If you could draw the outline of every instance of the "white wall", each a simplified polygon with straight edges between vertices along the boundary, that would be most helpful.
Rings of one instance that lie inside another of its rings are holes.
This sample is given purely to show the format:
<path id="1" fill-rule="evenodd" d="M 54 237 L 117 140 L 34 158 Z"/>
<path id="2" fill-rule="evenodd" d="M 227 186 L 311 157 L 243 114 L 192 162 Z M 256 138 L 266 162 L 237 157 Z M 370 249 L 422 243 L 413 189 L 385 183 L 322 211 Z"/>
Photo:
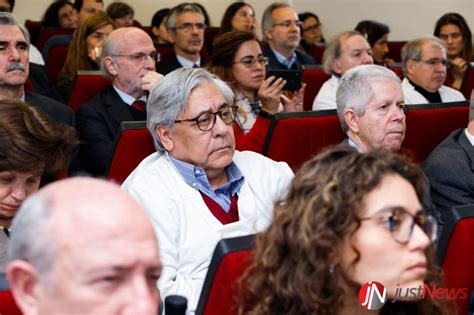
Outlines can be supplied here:
<path id="1" fill-rule="evenodd" d="M 427 34 L 432 34 L 436 20 L 443 14 L 449 12 L 458 12 L 466 18 L 470 27 L 474 32 L 474 0 L 295 0 L 291 1 L 297 12 L 312 11 L 319 16 L 323 25 L 324 35 L 328 38 L 342 31 L 354 28 L 358 21 L 365 19 L 374 19 L 388 24 L 391 29 L 390 40 L 405 40 Z M 135 18 L 145 26 L 149 25 L 153 14 L 159 9 L 176 5 L 180 1 L 160 0 L 123 0 L 135 8 Z M 22 21 L 27 19 L 40 20 L 45 9 L 51 0 L 17 0 L 14 12 Z M 208 0 L 199 0 L 207 9 L 210 15 L 212 26 L 218 26 L 226 7 L 234 1 Z M 265 7 L 274 1 L 264 0 L 245 1 L 249 3 L 256 9 L 258 19 L 260 20 Z M 114 1 L 105 0 L 106 5 Z"/>

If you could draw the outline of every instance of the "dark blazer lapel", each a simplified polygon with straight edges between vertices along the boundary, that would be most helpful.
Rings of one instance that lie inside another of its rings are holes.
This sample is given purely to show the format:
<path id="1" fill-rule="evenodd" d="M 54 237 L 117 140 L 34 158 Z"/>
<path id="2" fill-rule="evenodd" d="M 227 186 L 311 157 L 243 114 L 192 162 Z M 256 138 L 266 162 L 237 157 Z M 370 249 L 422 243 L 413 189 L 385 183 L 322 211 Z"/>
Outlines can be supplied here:
<path id="1" fill-rule="evenodd" d="M 470 166 L 471 170 L 474 170 L 474 148 L 471 143 L 468 139 L 465 133 L 464 129 L 463 128 L 457 140 L 459 144 L 466 153 L 470 161 Z"/>
<path id="2" fill-rule="evenodd" d="M 105 108 L 108 113 L 113 120 L 119 125 L 122 121 L 134 121 L 133 116 L 132 116 L 128 107 L 129 105 L 123 102 L 118 94 L 112 86 L 110 86 L 107 92 L 104 97 L 104 102 Z"/>

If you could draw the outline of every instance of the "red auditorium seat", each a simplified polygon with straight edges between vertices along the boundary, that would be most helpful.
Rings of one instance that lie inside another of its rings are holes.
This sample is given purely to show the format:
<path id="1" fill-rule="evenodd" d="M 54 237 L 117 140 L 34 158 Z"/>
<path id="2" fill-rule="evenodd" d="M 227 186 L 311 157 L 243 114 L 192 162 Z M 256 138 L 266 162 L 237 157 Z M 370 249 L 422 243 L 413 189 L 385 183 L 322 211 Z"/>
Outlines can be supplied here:
<path id="1" fill-rule="evenodd" d="M 42 21 L 36 21 L 28 19 L 26 19 L 25 24 L 25 26 L 28 31 L 30 35 L 30 43 L 36 46 L 39 36 L 42 25 Z"/>
<path id="2" fill-rule="evenodd" d="M 254 235 L 250 235 L 220 240 L 217 245 L 210 264 L 201 293 L 196 311 L 196 315 L 236 315 L 237 313 L 238 280 L 245 270 L 251 264 L 251 254 L 253 250 Z"/>
<path id="3" fill-rule="evenodd" d="M 463 94 L 466 99 L 470 99 L 472 91 L 474 88 L 474 62 L 470 62 L 470 68 L 466 72 L 461 89 L 461 90 Z"/>
<path id="4" fill-rule="evenodd" d="M 56 84 L 57 78 L 65 63 L 67 57 L 69 46 L 63 45 L 57 45 L 51 47 L 49 51 L 47 59 L 45 62 L 45 66 L 50 76 L 52 84 Z"/>
<path id="5" fill-rule="evenodd" d="M 469 110 L 468 101 L 460 102 L 420 105 L 407 105 L 406 122 L 406 133 L 404 141 L 402 145 L 402 150 L 408 155 L 412 157 L 414 161 L 419 163 L 423 162 L 435 147 L 440 143 L 453 131 L 458 128 L 465 128 L 468 122 Z"/>
<path id="6" fill-rule="evenodd" d="M 304 67 L 302 81 L 307 84 L 306 86 L 303 105 L 304 109 L 308 111 L 312 110 L 313 102 L 321 87 L 324 83 L 326 81 L 330 78 L 330 75 L 324 72 L 323 68 L 310 68 Z"/>
<path id="7" fill-rule="evenodd" d="M 38 39 L 37 45 L 36 45 L 39 50 L 42 51 L 44 45 L 49 38 L 56 35 L 68 35 L 73 34 L 74 30 L 75 29 L 65 28 L 51 28 L 47 27 L 45 28 L 41 28 Z"/>
<path id="8" fill-rule="evenodd" d="M 73 109 L 74 112 L 77 112 L 81 105 L 82 105 L 93 97 L 99 92 L 111 84 L 109 80 L 102 75 L 100 71 L 92 71 L 80 70 L 73 84 L 71 95 L 69 102 L 69 106 Z"/>
<path id="9" fill-rule="evenodd" d="M 107 178 L 121 184 L 138 165 L 144 158 L 156 151 L 154 145 L 153 140 L 151 135 L 146 127 L 146 122 L 142 121 L 138 121 L 132 122 L 121 122 L 122 132 L 117 140 L 115 149 L 108 172 Z"/>
<path id="10" fill-rule="evenodd" d="M 388 58 L 392 59 L 396 62 L 401 62 L 401 51 L 403 47 L 406 43 L 406 41 L 389 41 L 388 44 L 389 51 L 385 57 Z"/>
<path id="11" fill-rule="evenodd" d="M 263 150 L 263 154 L 276 161 L 286 161 L 292 169 L 296 171 L 303 163 L 311 158 L 318 153 L 325 147 L 332 145 L 339 144 L 345 137 L 341 129 L 338 117 L 335 110 L 286 113 L 278 113 L 273 116 L 265 141 Z"/>
<path id="12" fill-rule="evenodd" d="M 452 290 L 453 294 L 459 293 L 457 297 L 453 296 L 457 306 L 457 314 L 462 315 L 468 314 L 468 309 L 470 298 L 474 288 L 474 251 L 472 250 L 474 242 L 474 205 L 453 207 L 446 221 L 438 243 L 437 256 L 437 260 L 443 271 L 444 275 L 444 284 L 448 290 Z M 466 293 L 462 294 L 458 290 L 462 290 Z"/>
<path id="13" fill-rule="evenodd" d="M 9 289 L 5 274 L 4 273 L 0 273 L 0 314 L 3 315 L 20 315 L 22 314 L 16 303 L 10 290 Z"/>
<path id="14" fill-rule="evenodd" d="M 325 44 L 317 44 L 319 45 L 314 45 L 312 49 L 312 55 L 314 59 L 315 59 L 317 64 L 322 64 L 323 57 L 326 46 Z"/>
<path id="15" fill-rule="evenodd" d="M 173 45 L 169 44 L 160 44 L 155 46 L 156 51 L 160 54 L 160 61 L 157 63 L 162 63 L 166 61 L 169 57 L 169 56 L 173 54 L 174 50 L 173 49 Z"/>
<path id="16" fill-rule="evenodd" d="M 218 34 L 220 30 L 220 28 L 218 27 L 208 27 L 205 29 L 204 40 L 204 47 L 205 47 L 207 51 L 209 56 L 212 56 L 212 46 L 215 38 Z"/>

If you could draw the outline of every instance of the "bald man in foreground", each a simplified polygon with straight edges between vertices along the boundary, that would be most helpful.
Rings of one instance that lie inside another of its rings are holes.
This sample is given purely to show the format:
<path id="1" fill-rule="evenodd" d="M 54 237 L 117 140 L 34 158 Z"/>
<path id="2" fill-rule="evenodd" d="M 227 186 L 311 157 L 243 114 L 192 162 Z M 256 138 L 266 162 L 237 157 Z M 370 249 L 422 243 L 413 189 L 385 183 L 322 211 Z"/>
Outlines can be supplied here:
<path id="1" fill-rule="evenodd" d="M 92 178 L 73 178 L 52 183 L 26 200 L 13 221 L 9 255 L 10 262 L 7 268 L 7 276 L 17 304 L 25 315 L 36 314 L 88 314 L 92 315 L 131 314 L 157 314 L 160 295 L 155 285 L 161 273 L 161 267 L 155 234 L 142 209 L 136 202 L 114 184 Z"/>

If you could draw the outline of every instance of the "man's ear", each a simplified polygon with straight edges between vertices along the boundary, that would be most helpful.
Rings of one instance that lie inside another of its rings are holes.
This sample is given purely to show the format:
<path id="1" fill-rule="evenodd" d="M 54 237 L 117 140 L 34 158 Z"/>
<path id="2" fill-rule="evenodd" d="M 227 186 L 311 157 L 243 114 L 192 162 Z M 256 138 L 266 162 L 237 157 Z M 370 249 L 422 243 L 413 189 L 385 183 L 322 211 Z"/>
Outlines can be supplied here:
<path id="1" fill-rule="evenodd" d="M 342 75 L 342 69 L 340 60 L 336 58 L 337 59 L 333 59 L 332 64 L 332 68 L 333 72 L 337 74 Z"/>
<path id="2" fill-rule="evenodd" d="M 272 33 L 272 29 L 267 27 L 264 27 L 263 30 L 263 34 L 266 40 L 272 40 L 273 38 Z"/>
<path id="3" fill-rule="evenodd" d="M 344 110 L 344 118 L 347 125 L 349 129 L 350 130 L 354 133 L 356 134 L 360 131 L 359 122 L 358 116 L 359 117 L 353 108 L 348 108 Z"/>
<path id="4" fill-rule="evenodd" d="M 16 303 L 24 315 L 34 315 L 38 314 L 38 298 L 39 280 L 36 268 L 26 261 L 16 260 L 9 264 L 6 271 L 8 282 Z"/>
<path id="5" fill-rule="evenodd" d="M 168 152 L 172 152 L 172 151 L 174 147 L 174 141 L 168 127 L 163 126 L 161 125 L 157 125 L 155 129 L 156 134 L 157 134 L 160 139 L 163 146 Z"/>
<path id="6" fill-rule="evenodd" d="M 176 40 L 176 30 L 173 30 L 167 29 L 167 33 L 169 36 L 169 38 L 171 42 L 172 43 L 174 44 Z"/>
<path id="7" fill-rule="evenodd" d="M 104 66 L 105 68 L 111 75 L 116 76 L 118 73 L 117 63 L 115 61 L 111 56 L 108 56 L 103 59 Z"/>
<path id="8" fill-rule="evenodd" d="M 416 65 L 416 64 L 413 60 L 409 59 L 406 63 L 406 68 L 409 76 L 410 75 L 413 73 L 414 69 L 414 68 Z"/>

